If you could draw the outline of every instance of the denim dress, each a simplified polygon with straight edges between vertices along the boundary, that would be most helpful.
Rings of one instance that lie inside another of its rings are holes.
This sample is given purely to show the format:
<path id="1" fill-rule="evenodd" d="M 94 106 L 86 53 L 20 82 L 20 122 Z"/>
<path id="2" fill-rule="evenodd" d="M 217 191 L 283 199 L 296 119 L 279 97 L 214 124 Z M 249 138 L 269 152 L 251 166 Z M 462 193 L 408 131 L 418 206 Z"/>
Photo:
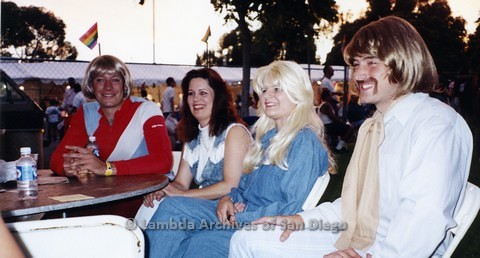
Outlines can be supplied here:
<path id="1" fill-rule="evenodd" d="M 193 140 L 184 145 L 184 158 L 188 163 L 195 182 L 201 188 L 223 181 L 223 171 L 224 157 L 225 141 L 229 130 L 234 126 L 240 126 L 244 127 L 242 124 L 234 123 L 228 126 L 219 136 L 208 136 L 209 130 L 208 126 L 204 128 L 199 127 L 200 131 L 199 135 Z"/>
<path id="2" fill-rule="evenodd" d="M 263 216 L 290 215 L 300 212 L 303 204 L 318 177 L 324 174 L 328 168 L 328 155 L 314 131 L 306 127 L 299 131 L 289 147 L 287 157 L 288 170 L 284 170 L 277 166 L 266 164 L 261 165 L 250 173 L 243 176 L 238 188 L 232 188 L 230 195 L 234 202 L 241 202 L 246 205 L 245 211 L 234 214 L 238 223 L 250 222 Z M 230 228 L 225 228 L 218 221 L 216 214 L 217 201 L 184 197 L 171 197 L 164 200 L 160 205 L 150 222 L 156 223 L 164 228 L 146 228 L 148 256 L 153 257 L 227 257 L 228 253 L 230 240 L 233 234 L 240 227 Z M 262 145 L 265 150 L 268 146 L 270 141 L 277 131 L 273 129 L 266 133 L 262 140 Z"/>
<path id="3" fill-rule="evenodd" d="M 245 211 L 236 214 L 236 220 L 240 222 L 250 222 L 263 216 L 284 215 L 290 215 L 300 211 L 302 206 L 315 182 L 318 177 L 326 173 L 328 166 L 328 156 L 326 151 L 315 133 L 309 128 L 304 128 L 298 134 L 289 148 L 287 156 L 288 169 L 284 170 L 275 165 L 267 164 L 262 164 L 246 176 L 242 177 L 238 188 L 232 188 L 230 195 L 234 202 L 246 203 Z M 271 138 L 275 136 L 277 130 L 273 129 L 266 133 L 262 140 L 263 149 L 267 148 Z"/>

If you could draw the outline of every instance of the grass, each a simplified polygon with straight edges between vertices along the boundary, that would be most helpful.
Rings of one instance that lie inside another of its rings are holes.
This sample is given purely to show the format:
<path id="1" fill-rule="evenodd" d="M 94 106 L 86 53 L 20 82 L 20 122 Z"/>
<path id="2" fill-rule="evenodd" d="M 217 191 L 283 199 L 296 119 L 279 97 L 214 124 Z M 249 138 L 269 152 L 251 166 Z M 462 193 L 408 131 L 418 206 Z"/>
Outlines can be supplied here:
<path id="1" fill-rule="evenodd" d="M 338 168 L 338 172 L 336 175 L 332 175 L 328 186 L 320 201 L 320 202 L 333 201 L 341 195 L 341 190 L 346 169 L 354 147 L 354 143 L 349 147 L 349 151 L 343 152 L 336 155 L 336 159 Z M 477 215 L 475 220 L 462 240 L 454 253 L 452 257 L 479 257 L 480 253 L 480 215 Z M 480 187 L 480 155 L 479 151 L 480 147 L 475 145 L 478 144 L 478 137 L 480 137 L 480 121 L 476 121 L 472 118 L 470 119 L 466 119 L 470 126 L 474 135 L 474 149 L 472 162 L 468 181 Z"/>
<path id="2" fill-rule="evenodd" d="M 479 257 L 480 253 L 480 237 L 479 233 L 480 225 L 480 216 L 478 213 L 476 218 L 470 227 L 468 231 L 460 243 L 453 255 L 453 257 Z M 468 181 L 480 187 L 480 146 L 477 145 L 480 141 L 480 119 L 475 121 L 475 117 L 467 117 L 467 121 L 474 135 L 474 147 L 473 158 L 472 162 Z"/>

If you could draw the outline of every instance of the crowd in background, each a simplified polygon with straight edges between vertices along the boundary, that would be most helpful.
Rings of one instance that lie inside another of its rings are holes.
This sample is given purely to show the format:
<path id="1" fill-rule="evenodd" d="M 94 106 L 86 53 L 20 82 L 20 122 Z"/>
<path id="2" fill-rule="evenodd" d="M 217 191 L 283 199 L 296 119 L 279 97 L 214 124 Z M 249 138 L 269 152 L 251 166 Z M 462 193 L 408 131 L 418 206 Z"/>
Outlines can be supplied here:
<path id="1" fill-rule="evenodd" d="M 329 137 L 329 146 L 338 151 L 345 149 L 347 143 L 352 143 L 355 139 L 356 132 L 366 118 L 371 117 L 375 110 L 375 106 L 361 103 L 357 92 L 350 87 L 346 102 L 343 101 L 344 96 L 343 81 L 331 81 L 334 71 L 331 65 L 324 65 L 324 76 L 321 81 L 311 83 L 315 93 L 315 104 L 319 117 L 325 117 L 320 110 L 325 102 L 322 98 L 322 93 L 331 105 L 333 113 L 329 114 L 330 118 L 322 119 L 328 123 L 332 123 L 327 130 Z M 57 141 L 62 138 L 69 123 L 69 119 L 80 105 L 89 101 L 82 93 L 80 84 L 73 78 L 67 78 L 65 93 L 62 101 L 45 97 L 41 98 L 40 107 L 45 111 L 44 126 L 44 142 L 48 144 L 53 141 Z M 171 143 L 174 150 L 180 150 L 182 144 L 176 139 L 175 129 L 180 119 L 180 115 L 182 92 L 173 78 L 169 77 L 163 82 L 157 84 L 147 85 L 143 83 L 132 90 L 132 96 L 138 96 L 156 103 L 164 114 L 166 121 Z M 472 116 L 475 112 L 475 97 L 480 98 L 474 77 L 470 75 L 440 75 L 440 84 L 429 95 L 449 105 L 464 116 Z M 250 126 L 258 120 L 258 95 L 253 91 L 249 100 L 249 115 L 241 118 Z M 232 90 L 232 95 L 239 115 L 241 108 L 241 95 L 236 92 L 239 90 Z M 344 103 L 348 104 L 344 108 Z"/>

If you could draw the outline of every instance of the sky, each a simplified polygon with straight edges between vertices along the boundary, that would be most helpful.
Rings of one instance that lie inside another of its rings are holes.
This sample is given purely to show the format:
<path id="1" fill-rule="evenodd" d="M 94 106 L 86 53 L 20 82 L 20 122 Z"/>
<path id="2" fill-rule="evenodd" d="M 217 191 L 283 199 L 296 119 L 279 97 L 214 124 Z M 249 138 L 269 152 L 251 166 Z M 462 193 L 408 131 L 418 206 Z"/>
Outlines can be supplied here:
<path id="1" fill-rule="evenodd" d="M 234 29 L 236 24 L 226 24 L 220 14 L 215 12 L 209 0 L 145 0 L 144 5 L 139 5 L 137 0 L 10 0 L 20 6 L 27 6 L 31 5 L 44 7 L 66 23 L 66 40 L 71 42 L 77 49 L 79 53 L 77 60 L 90 61 L 100 53 L 114 55 L 126 62 L 145 63 L 194 65 L 197 55 L 201 55 L 207 49 L 207 44 L 201 41 L 210 25 L 211 31 L 211 36 L 208 41 L 208 50 L 219 50 L 218 42 L 222 35 Z M 476 28 L 474 22 L 480 15 L 480 0 L 448 0 L 454 16 L 461 16 L 467 20 L 467 31 L 472 34 Z M 98 22 L 99 42 L 95 48 L 90 49 L 78 40 L 95 22 Z M 354 14 L 364 11 L 367 5 L 363 0 L 336 0 L 341 12 L 350 11 Z M 332 45 L 332 35 L 317 40 L 317 56 L 324 60 Z"/>

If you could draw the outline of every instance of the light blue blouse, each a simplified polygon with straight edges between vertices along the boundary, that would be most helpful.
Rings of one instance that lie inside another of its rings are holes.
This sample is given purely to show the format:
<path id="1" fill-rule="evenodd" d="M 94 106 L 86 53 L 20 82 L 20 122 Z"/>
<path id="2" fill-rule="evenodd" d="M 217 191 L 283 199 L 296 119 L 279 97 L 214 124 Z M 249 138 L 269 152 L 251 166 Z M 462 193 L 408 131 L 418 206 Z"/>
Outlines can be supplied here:
<path id="1" fill-rule="evenodd" d="M 238 188 L 232 188 L 230 195 L 234 202 L 241 202 L 246 204 L 246 210 L 235 215 L 238 222 L 249 222 L 254 220 L 263 216 L 284 215 L 292 215 L 300 211 L 302 206 L 314 184 L 317 178 L 327 172 L 328 168 L 328 155 L 321 142 L 312 129 L 306 127 L 299 132 L 293 141 L 288 151 L 287 158 L 288 169 L 284 170 L 274 165 L 262 165 L 255 169 L 249 174 L 243 176 L 241 180 Z M 262 141 L 263 148 L 266 149 L 271 139 L 276 133 L 276 129 L 272 129 L 266 133 Z"/>

